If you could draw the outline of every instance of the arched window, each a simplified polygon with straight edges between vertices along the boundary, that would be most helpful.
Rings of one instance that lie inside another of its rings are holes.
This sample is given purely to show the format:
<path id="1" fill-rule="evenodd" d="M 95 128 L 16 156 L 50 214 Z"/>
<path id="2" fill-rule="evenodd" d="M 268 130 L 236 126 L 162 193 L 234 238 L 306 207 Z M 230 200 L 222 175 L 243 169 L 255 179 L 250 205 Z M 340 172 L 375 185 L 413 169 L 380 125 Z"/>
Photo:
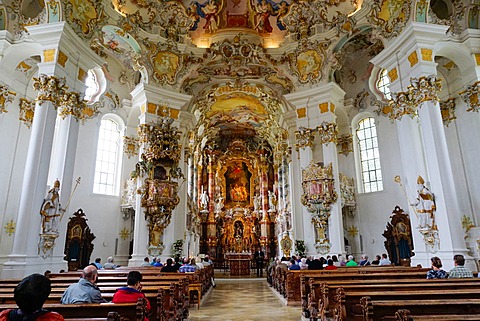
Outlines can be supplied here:
<path id="1" fill-rule="evenodd" d="M 93 193 L 108 195 L 119 195 L 119 177 L 121 158 L 123 130 L 123 123 L 121 120 L 117 120 L 110 116 L 105 116 L 101 121 L 99 132 L 97 150 L 93 189 Z"/>
<path id="2" fill-rule="evenodd" d="M 87 76 L 85 80 L 85 87 L 86 85 L 84 100 L 87 104 L 91 104 L 99 100 L 100 96 L 106 91 L 107 82 L 104 71 L 101 67 L 96 67 L 88 71 Z"/>
<path id="3" fill-rule="evenodd" d="M 360 167 L 363 190 L 366 193 L 379 191 L 383 190 L 383 185 L 378 144 L 375 120 L 371 117 L 360 119 L 356 130 L 356 134 L 358 145 Z"/>
<path id="4" fill-rule="evenodd" d="M 387 74 L 387 70 L 386 69 L 382 69 L 378 76 L 377 87 L 379 91 L 383 94 L 384 98 L 388 99 L 389 101 L 391 98 L 391 93 L 389 87 L 390 82 L 389 78 Z"/>

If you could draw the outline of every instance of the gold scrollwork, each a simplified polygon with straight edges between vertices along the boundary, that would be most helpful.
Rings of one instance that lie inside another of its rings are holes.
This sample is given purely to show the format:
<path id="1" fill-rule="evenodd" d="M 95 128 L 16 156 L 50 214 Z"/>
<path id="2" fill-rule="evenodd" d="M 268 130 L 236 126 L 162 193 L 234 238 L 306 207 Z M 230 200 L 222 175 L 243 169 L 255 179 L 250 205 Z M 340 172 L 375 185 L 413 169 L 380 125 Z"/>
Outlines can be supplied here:
<path id="1" fill-rule="evenodd" d="M 347 157 L 349 153 L 353 152 L 353 136 L 350 134 L 347 135 L 337 136 L 337 146 L 339 154 L 341 154 Z"/>
<path id="2" fill-rule="evenodd" d="M 58 78 L 54 76 L 49 76 L 45 74 L 41 74 L 38 78 L 33 77 L 33 86 L 34 90 L 38 92 L 35 101 L 43 102 L 48 101 L 52 102 L 55 108 L 57 108 L 59 101 L 68 87 L 65 85 L 66 81 L 65 78 Z"/>
<path id="3" fill-rule="evenodd" d="M 296 139 L 295 147 L 297 151 L 298 152 L 300 148 L 304 149 L 308 147 L 313 147 L 314 139 L 314 131 L 311 129 L 303 127 L 300 127 L 298 131 L 295 131 L 295 135 Z"/>
<path id="4" fill-rule="evenodd" d="M 455 105 L 455 100 L 454 98 L 450 98 L 445 101 L 440 102 L 440 107 L 442 118 L 444 125 L 448 127 L 451 122 L 456 119 L 455 111 L 456 103 Z"/>
<path id="5" fill-rule="evenodd" d="M 138 138 L 133 137 L 129 136 L 124 136 L 124 152 L 130 159 L 132 156 L 136 156 L 138 154 L 139 146 L 139 142 Z"/>
<path id="6" fill-rule="evenodd" d="M 0 86 L 0 114 L 2 113 L 6 113 L 7 111 L 6 109 L 6 105 L 11 103 L 16 95 L 16 93 L 12 91 L 10 91 L 8 86 L 6 84 L 5 86 L 1 85 Z"/>
<path id="7" fill-rule="evenodd" d="M 337 125 L 334 123 L 329 123 L 325 121 L 324 121 L 316 128 L 320 135 L 320 139 L 322 144 L 336 143 L 337 141 L 337 136 L 338 132 Z"/>
<path id="8" fill-rule="evenodd" d="M 32 124 L 35 111 L 35 103 L 23 98 L 20 99 L 19 108 L 20 109 L 19 120 L 21 121 L 29 128 L 30 128 Z"/>
<path id="9" fill-rule="evenodd" d="M 460 92 L 459 94 L 460 96 L 467 105 L 468 107 L 467 111 L 471 111 L 478 112 L 480 109 L 479 97 L 478 92 L 479 94 L 480 81 L 476 81 L 473 85 L 468 85 L 465 91 Z"/>

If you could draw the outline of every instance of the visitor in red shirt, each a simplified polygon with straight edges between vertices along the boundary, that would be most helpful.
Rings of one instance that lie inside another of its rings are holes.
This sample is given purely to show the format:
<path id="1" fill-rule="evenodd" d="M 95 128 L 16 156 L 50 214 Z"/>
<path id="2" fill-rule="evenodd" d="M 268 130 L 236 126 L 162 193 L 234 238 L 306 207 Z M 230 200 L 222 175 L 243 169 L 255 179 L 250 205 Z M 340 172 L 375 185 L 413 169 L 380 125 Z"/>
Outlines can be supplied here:
<path id="1" fill-rule="evenodd" d="M 127 277 L 127 286 L 117 289 L 112 299 L 112 303 L 131 303 L 137 302 L 139 298 L 145 298 L 146 304 L 146 314 L 150 313 L 151 308 L 149 300 L 145 296 L 141 291 L 142 287 L 141 281 L 142 279 L 142 274 L 137 271 L 130 271 Z M 149 321 L 147 317 L 145 317 L 145 321 Z"/>
<path id="2" fill-rule="evenodd" d="M 337 268 L 337 266 L 335 266 L 333 260 L 331 259 L 330 258 L 327 262 L 327 268 L 326 266 L 325 270 L 336 270 Z"/>

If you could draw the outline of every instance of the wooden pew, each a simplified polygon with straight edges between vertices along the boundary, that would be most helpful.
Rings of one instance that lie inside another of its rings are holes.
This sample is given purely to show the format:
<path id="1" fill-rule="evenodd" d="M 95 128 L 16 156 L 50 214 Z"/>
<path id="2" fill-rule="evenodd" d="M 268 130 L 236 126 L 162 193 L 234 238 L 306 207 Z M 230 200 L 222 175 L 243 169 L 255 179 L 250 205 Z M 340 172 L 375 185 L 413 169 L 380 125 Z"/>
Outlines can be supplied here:
<path id="1" fill-rule="evenodd" d="M 480 299 L 480 292 L 478 288 L 474 288 L 462 289 L 454 288 L 443 291 L 436 289 L 426 289 L 414 290 L 406 289 L 391 291 L 387 289 L 380 291 L 357 290 L 338 288 L 332 302 L 333 321 L 343 321 L 347 320 L 351 321 L 364 320 L 362 308 L 360 304 L 361 298 L 369 296 L 373 301 L 405 301 L 410 300 L 414 301 L 427 300 L 448 300 L 454 298 L 461 300 L 474 299 Z"/>
<path id="2" fill-rule="evenodd" d="M 434 289 L 440 291 L 447 291 L 450 289 L 480 289 L 480 279 L 442 279 L 432 280 L 422 279 L 418 280 L 412 279 L 399 279 L 365 280 L 357 280 L 353 281 L 347 280 L 343 281 L 321 282 L 318 284 L 313 278 L 309 278 L 310 290 L 307 309 L 309 314 L 304 316 L 314 320 L 317 318 L 323 319 L 330 315 L 329 310 L 329 304 L 333 299 L 337 289 L 341 287 L 346 291 L 388 291 L 393 291 L 410 290 L 414 291 L 428 289 Z"/>
<path id="3" fill-rule="evenodd" d="M 429 320 L 436 320 L 441 317 L 453 318 L 451 316 L 468 315 L 466 316 L 476 315 L 478 321 L 480 314 L 480 299 L 457 299 L 453 297 L 443 300 L 439 299 L 435 300 L 430 299 L 412 300 L 389 300 L 383 301 L 377 300 L 373 300 L 369 297 L 362 297 L 360 301 L 363 314 L 363 320 L 367 321 L 388 320 L 397 320 L 396 310 L 407 309 L 411 315 L 415 315 L 416 318 L 422 317 L 424 320 L 426 315 L 432 318 Z"/>
<path id="4" fill-rule="evenodd" d="M 461 314 L 457 315 L 453 314 L 443 314 L 421 315 L 411 315 L 409 310 L 405 309 L 399 309 L 395 314 L 396 318 L 394 319 L 397 321 L 433 321 L 431 320 L 440 321 L 454 321 L 469 320 L 473 320 L 477 321 L 480 320 L 480 314 Z"/>
<path id="5" fill-rule="evenodd" d="M 143 299 L 139 299 L 136 303 L 130 303 L 114 304 L 110 303 L 104 304 L 44 304 L 43 308 L 52 311 L 60 313 L 66 319 L 78 319 L 85 320 L 93 318 L 105 318 L 105 316 L 109 316 L 110 312 L 115 312 L 122 317 L 124 321 L 144 321 L 145 313 L 145 303 Z M 2 304 L 0 307 L 0 311 L 10 309 L 19 308 L 14 304 Z"/>

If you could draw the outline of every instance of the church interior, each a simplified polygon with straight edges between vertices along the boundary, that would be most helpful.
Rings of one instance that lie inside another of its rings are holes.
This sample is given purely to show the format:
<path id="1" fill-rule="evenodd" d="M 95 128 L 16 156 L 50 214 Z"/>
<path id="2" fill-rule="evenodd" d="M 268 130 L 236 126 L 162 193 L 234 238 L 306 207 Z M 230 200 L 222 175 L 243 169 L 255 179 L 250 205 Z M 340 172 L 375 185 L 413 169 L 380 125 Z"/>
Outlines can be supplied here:
<path id="1" fill-rule="evenodd" d="M 464 254 L 467 268 L 477 272 L 480 246 L 480 173 L 478 165 L 480 126 L 480 3 L 461 0 L 194 0 L 165 1 L 143 0 L 4 0 L 0 2 L 0 214 L 0 260 L 2 278 L 19 278 L 35 272 L 82 269 L 97 257 L 112 257 L 121 266 L 140 266 L 146 256 L 162 258 L 208 254 L 218 267 L 231 255 L 250 254 L 261 248 L 267 258 L 297 255 L 318 257 L 337 254 L 359 256 L 387 253 L 394 264 L 429 267 L 431 257 L 440 256 L 446 269 L 453 267 L 453 255 Z"/>

